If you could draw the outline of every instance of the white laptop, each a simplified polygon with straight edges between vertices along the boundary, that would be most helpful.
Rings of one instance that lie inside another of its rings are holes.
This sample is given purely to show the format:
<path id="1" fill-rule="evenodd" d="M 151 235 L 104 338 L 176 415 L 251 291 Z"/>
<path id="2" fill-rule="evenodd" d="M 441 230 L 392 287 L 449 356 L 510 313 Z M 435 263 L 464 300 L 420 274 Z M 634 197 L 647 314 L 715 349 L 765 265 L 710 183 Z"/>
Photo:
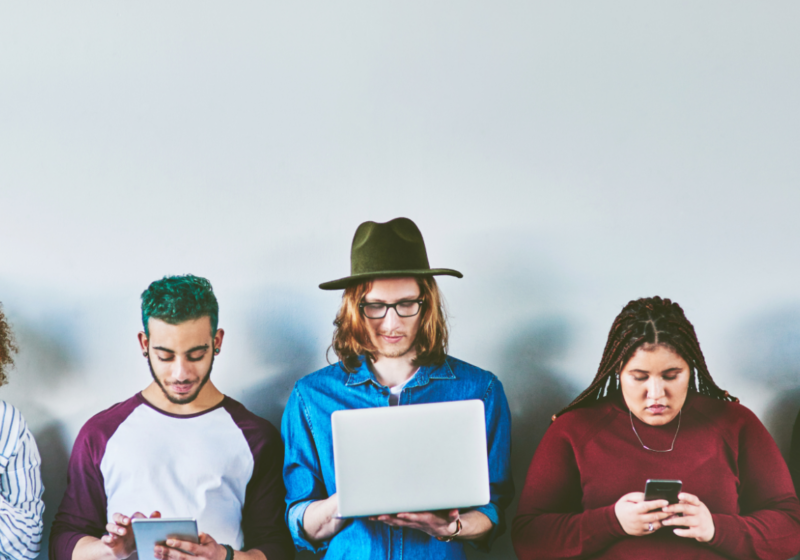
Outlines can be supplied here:
<path id="1" fill-rule="evenodd" d="M 332 414 L 332 425 L 335 471 L 340 517 L 354 517 L 403 512 L 428 511 L 485 505 L 490 501 L 489 478 L 484 406 L 481 400 L 462 401 L 337 411 Z"/>

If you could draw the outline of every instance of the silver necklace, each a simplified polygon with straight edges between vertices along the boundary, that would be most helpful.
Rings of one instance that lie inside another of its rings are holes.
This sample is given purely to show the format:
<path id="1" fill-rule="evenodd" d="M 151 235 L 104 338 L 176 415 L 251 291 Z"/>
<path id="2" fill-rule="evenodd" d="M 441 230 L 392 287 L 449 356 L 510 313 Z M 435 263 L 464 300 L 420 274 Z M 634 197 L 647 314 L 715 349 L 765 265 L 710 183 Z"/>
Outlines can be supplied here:
<path id="1" fill-rule="evenodd" d="M 643 442 L 641 438 L 635 428 L 632 416 L 632 411 L 629 409 L 630 420 L 633 431 L 643 448 L 650 451 L 662 453 L 670 452 L 674 449 L 674 445 L 680 428 L 682 415 L 682 410 L 679 411 L 679 416 L 678 425 L 670 448 L 666 450 L 662 450 L 654 449 L 647 447 Z"/>

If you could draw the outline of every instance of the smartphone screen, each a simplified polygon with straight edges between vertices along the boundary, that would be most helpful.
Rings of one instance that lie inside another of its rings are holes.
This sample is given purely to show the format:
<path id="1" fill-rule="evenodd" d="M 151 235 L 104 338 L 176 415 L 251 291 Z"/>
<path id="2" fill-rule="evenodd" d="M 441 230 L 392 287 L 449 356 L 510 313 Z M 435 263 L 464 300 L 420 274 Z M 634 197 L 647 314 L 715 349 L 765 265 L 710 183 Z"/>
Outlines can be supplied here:
<path id="1" fill-rule="evenodd" d="M 669 480 L 651 479 L 646 481 L 645 494 L 645 501 L 649 501 L 661 499 L 667 500 L 671 504 L 679 503 L 678 496 L 682 487 L 682 481 L 678 480 Z"/>

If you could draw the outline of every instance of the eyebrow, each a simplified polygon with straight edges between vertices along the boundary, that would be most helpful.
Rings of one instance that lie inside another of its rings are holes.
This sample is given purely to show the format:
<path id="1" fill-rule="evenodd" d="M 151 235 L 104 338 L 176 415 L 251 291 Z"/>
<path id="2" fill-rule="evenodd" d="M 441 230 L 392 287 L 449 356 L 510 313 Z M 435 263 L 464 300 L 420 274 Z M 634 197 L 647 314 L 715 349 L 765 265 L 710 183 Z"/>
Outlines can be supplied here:
<path id="1" fill-rule="evenodd" d="M 665 373 L 678 370 L 679 371 L 683 368 L 677 366 L 675 367 L 668 368 L 666 369 L 661 371 L 660 373 Z M 649 374 L 650 372 L 649 370 L 637 369 L 631 369 L 633 370 L 628 370 L 629 372 L 634 373 L 642 373 Z"/>
<path id="2" fill-rule="evenodd" d="M 403 301 L 415 301 L 421 299 L 421 294 L 415 296 L 407 296 L 399 298 L 392 303 Z M 389 303 L 388 301 L 381 299 L 374 299 L 368 300 L 365 295 L 364 301 L 367 303 Z"/>
<path id="3" fill-rule="evenodd" d="M 207 350 L 209 347 L 208 343 L 204 345 L 198 346 L 192 348 L 184 353 L 189 354 L 201 350 Z M 153 349 L 175 354 L 175 351 L 167 348 L 158 346 Z"/>

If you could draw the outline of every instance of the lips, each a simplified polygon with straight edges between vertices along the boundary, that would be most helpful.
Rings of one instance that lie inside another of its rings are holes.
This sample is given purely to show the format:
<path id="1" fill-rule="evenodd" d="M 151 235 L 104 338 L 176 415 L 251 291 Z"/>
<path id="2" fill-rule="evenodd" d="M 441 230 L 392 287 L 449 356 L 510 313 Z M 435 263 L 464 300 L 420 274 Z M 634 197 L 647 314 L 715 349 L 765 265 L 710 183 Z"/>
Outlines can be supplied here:
<path id="1" fill-rule="evenodd" d="M 664 405 L 653 405 L 646 408 L 647 411 L 653 414 L 660 414 L 666 411 L 668 407 Z"/>
<path id="2" fill-rule="evenodd" d="M 382 338 L 387 342 L 392 343 L 396 343 L 402 340 L 403 336 L 395 336 L 381 335 Z"/>
<path id="3" fill-rule="evenodd" d="M 173 384 L 169 387 L 176 393 L 182 394 L 186 394 L 190 392 L 194 384 Z"/>

